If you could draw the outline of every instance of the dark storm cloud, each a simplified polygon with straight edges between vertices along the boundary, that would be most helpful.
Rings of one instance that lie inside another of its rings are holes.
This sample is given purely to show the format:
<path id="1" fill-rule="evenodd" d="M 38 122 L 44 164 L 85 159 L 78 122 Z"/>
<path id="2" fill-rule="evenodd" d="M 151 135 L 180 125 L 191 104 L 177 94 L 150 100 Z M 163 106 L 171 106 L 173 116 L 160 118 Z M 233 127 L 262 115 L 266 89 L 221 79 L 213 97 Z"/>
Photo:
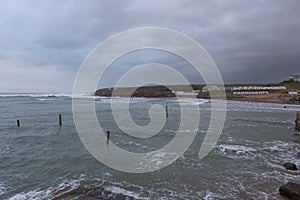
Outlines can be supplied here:
<path id="1" fill-rule="evenodd" d="M 220 0 L 204 1 L 147 1 L 102 1 L 90 0 L 84 1 L 74 0 L 60 1 L 56 0 L 46 1 L 37 1 L 29 0 L 21 1 L 14 0 L 10 1 L 0 1 L 0 66 L 1 72 L 0 92 L 8 91 L 29 90 L 42 91 L 46 88 L 59 91 L 70 91 L 74 76 L 85 56 L 97 45 L 102 41 L 113 34 L 133 28 L 148 26 L 156 26 L 174 29 L 189 35 L 205 47 L 217 64 L 226 82 L 277 82 L 287 78 L 290 74 L 299 73 L 300 63 L 300 16 L 299 12 L 300 2 L 296 0 L 289 0 L 285 1 L 275 0 L 262 1 L 258 0 L 251 1 L 237 0 L 224 1 Z M 129 59 L 120 64 L 120 67 L 133 65 L 148 61 L 146 54 L 143 60 L 139 55 L 136 63 Z M 161 55 L 155 58 L 171 64 L 179 61 L 173 57 Z M 39 76 L 47 76 L 49 80 L 45 82 L 38 77 L 32 76 L 33 71 L 38 72 Z M 64 76 L 65 84 L 56 85 L 51 83 Z M 187 71 L 193 82 L 198 82 L 198 77 Z M 23 74 L 17 73 L 10 69 L 22 70 Z M 114 76 L 118 69 L 109 73 Z M 54 68 L 57 73 L 53 73 Z"/>

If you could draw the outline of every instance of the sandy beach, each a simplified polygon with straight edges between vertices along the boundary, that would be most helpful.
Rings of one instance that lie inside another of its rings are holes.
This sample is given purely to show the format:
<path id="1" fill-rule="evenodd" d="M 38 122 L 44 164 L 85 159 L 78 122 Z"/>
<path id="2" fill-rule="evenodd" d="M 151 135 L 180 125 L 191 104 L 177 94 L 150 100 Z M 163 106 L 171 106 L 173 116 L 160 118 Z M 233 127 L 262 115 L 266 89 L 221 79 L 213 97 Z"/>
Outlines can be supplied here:
<path id="1" fill-rule="evenodd" d="M 227 100 L 243 101 L 252 102 L 259 102 L 272 103 L 287 104 L 291 104 L 300 105 L 300 95 L 291 95 L 283 93 L 269 93 L 271 94 L 255 95 L 245 95 L 241 96 L 227 95 Z"/>

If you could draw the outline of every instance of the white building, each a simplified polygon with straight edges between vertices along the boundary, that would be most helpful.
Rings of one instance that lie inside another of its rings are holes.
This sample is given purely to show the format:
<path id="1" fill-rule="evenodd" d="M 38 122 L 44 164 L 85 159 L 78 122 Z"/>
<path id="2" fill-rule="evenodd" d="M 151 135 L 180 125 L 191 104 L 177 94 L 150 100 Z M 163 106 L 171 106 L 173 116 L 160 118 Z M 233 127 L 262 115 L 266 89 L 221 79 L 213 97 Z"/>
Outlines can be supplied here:
<path id="1" fill-rule="evenodd" d="M 300 75 L 292 75 L 289 77 L 289 81 L 292 82 L 300 82 Z"/>
<path id="2" fill-rule="evenodd" d="M 224 90 L 224 88 L 220 86 L 214 85 L 207 85 L 202 88 L 202 92 L 216 91 L 220 91 Z"/>
<path id="3" fill-rule="evenodd" d="M 199 91 L 197 91 L 193 90 L 192 92 L 178 91 L 173 91 L 171 92 L 175 93 L 176 96 L 183 96 L 187 97 L 192 96 L 192 97 L 197 96 Z"/>

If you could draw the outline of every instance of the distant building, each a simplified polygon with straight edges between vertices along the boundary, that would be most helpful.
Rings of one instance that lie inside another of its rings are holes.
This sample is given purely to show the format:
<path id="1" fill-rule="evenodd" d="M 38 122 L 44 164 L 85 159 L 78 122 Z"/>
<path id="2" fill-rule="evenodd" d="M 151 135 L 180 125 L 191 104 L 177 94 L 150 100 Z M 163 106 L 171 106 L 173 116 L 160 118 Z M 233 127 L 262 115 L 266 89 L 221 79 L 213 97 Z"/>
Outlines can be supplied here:
<path id="1" fill-rule="evenodd" d="M 286 90 L 286 87 L 284 86 L 240 86 L 238 87 L 226 87 L 225 90 L 230 91 L 263 91 L 280 90 Z"/>
<path id="2" fill-rule="evenodd" d="M 292 75 L 289 77 L 289 81 L 292 82 L 300 82 L 300 75 Z"/>
<path id="3" fill-rule="evenodd" d="M 207 85 L 202 88 L 202 92 L 217 91 L 221 91 L 225 89 L 221 87 L 216 85 Z"/>
<path id="4" fill-rule="evenodd" d="M 297 95 L 298 93 L 294 91 L 292 91 L 287 93 L 290 95 Z"/>

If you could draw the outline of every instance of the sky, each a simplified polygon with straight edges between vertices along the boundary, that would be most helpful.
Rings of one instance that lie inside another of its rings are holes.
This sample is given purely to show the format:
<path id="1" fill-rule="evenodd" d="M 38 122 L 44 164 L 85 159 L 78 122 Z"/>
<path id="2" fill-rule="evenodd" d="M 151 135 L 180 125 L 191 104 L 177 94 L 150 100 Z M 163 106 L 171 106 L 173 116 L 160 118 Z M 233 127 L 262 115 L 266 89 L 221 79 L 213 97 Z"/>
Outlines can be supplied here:
<path id="1" fill-rule="evenodd" d="M 204 47 L 218 66 L 225 83 L 271 83 L 283 81 L 293 74 L 300 74 L 300 0 L 254 0 L 250 1 L 240 0 L 212 0 L 208 1 L 194 0 L 141 0 L 112 0 L 108 1 L 100 0 L 42 0 L 38 1 L 30 0 L 0 0 L 0 93 L 13 92 L 71 92 L 77 71 L 88 54 L 100 43 L 109 37 L 120 32 L 135 28 L 148 27 L 160 27 L 172 29 L 183 33 L 194 39 Z M 138 64 L 153 62 L 168 64 L 176 67 L 189 65 L 175 56 L 164 52 L 141 50 L 124 56 L 111 65 L 99 87 L 111 86 L 120 75 Z M 193 83 L 201 83 L 201 79 L 191 68 L 182 73 Z"/>

